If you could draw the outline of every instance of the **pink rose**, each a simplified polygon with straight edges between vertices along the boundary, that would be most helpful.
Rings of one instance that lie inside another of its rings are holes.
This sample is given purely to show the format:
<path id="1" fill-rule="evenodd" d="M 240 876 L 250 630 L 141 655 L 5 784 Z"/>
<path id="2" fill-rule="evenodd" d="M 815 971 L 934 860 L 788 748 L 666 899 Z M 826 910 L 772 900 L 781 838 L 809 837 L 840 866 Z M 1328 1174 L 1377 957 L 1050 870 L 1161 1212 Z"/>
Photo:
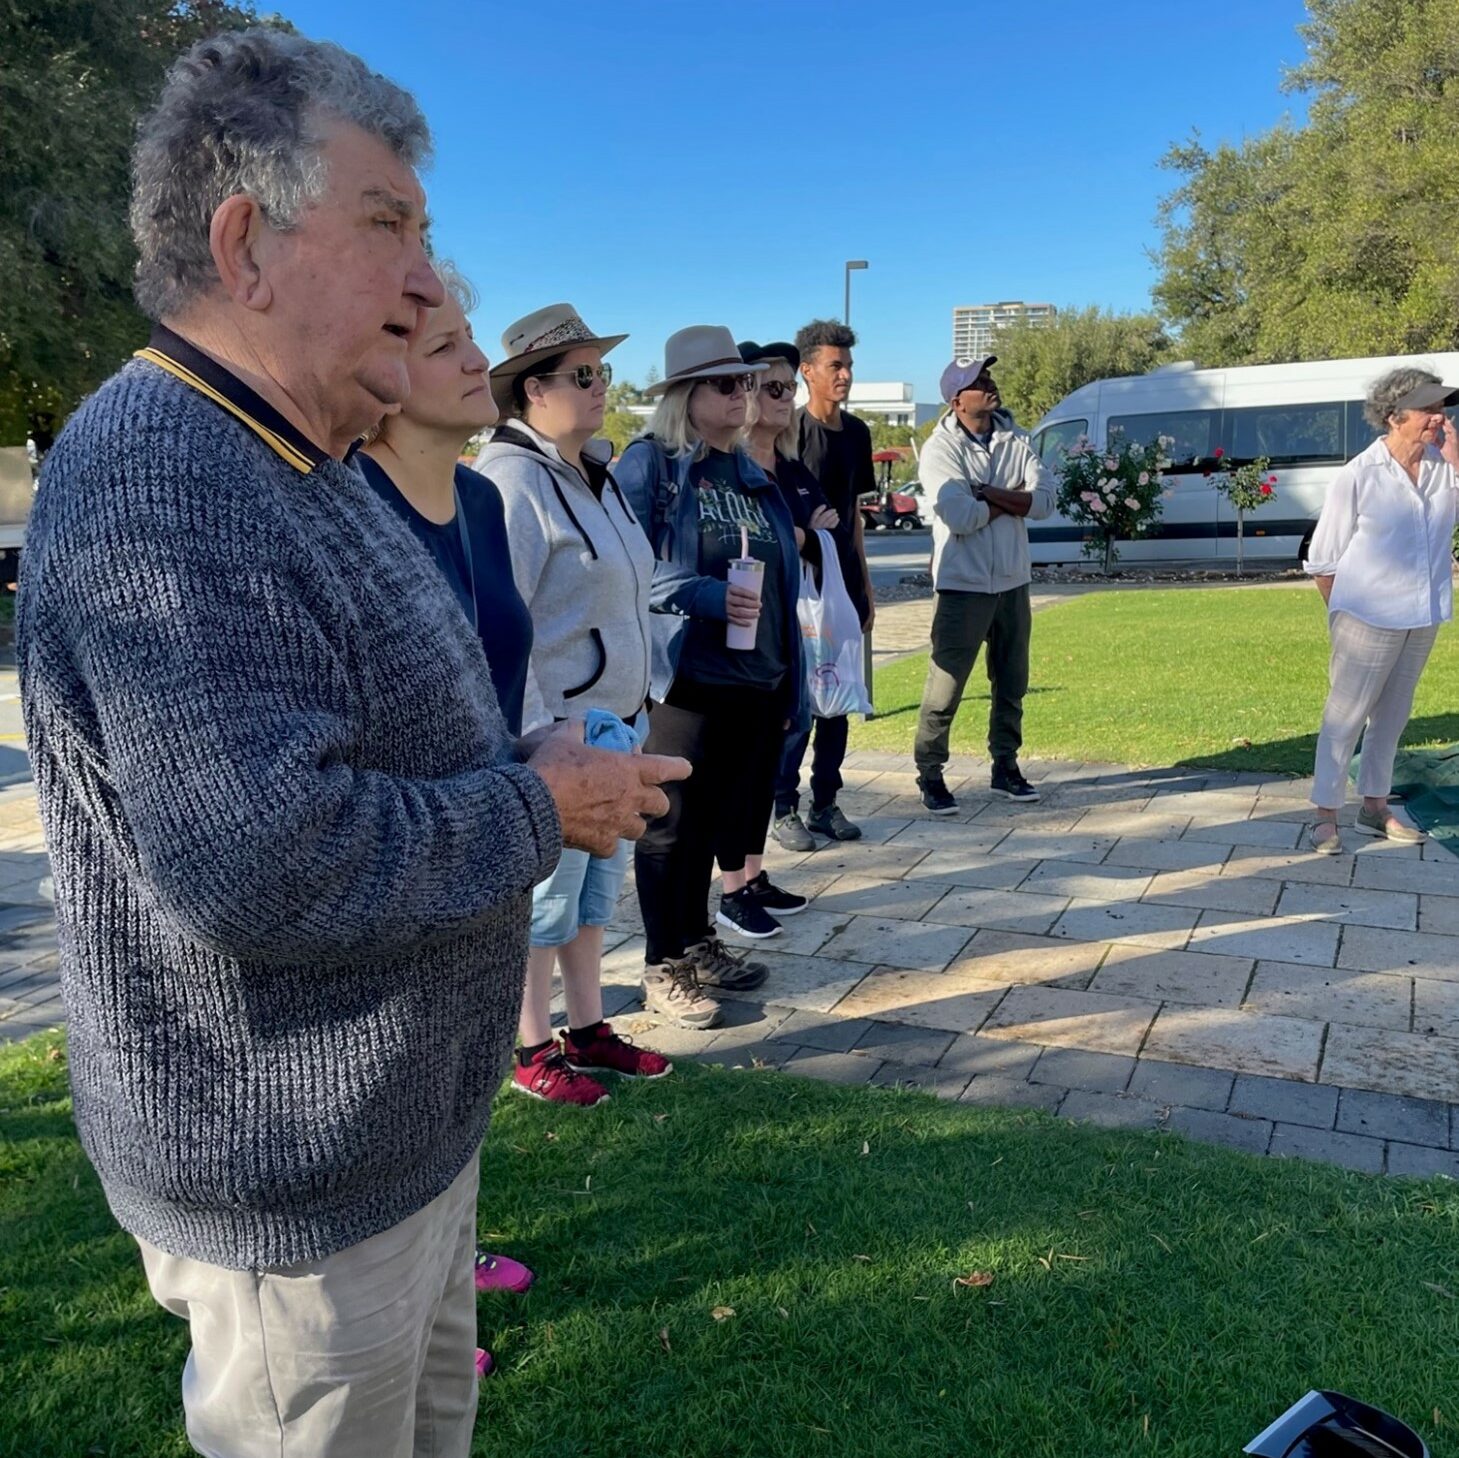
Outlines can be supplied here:
<path id="1" fill-rule="evenodd" d="M 1137 484 L 1142 487 L 1148 485 L 1149 481 L 1149 473 L 1143 471 L 1138 475 Z"/>
<path id="2" fill-rule="evenodd" d="M 1096 513 L 1102 513 L 1107 509 L 1105 502 L 1097 498 L 1090 502 L 1090 509 Z"/>
<path id="3" fill-rule="evenodd" d="M 1125 505 L 1132 510 L 1138 510 L 1140 506 L 1140 502 L 1136 499 L 1132 497 L 1128 497 L 1123 500 Z"/>
<path id="4" fill-rule="evenodd" d="M 1106 458 L 1104 462 L 1104 466 L 1107 471 L 1113 472 L 1118 469 L 1118 462 L 1113 458 Z"/>

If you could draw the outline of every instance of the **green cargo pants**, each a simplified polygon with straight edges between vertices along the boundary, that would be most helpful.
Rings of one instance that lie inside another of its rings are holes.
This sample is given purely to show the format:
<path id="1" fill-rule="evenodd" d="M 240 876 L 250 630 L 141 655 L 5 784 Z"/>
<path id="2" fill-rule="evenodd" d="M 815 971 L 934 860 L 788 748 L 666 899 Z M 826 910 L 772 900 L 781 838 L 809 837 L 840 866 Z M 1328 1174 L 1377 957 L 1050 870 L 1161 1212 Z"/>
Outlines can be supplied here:
<path id="1" fill-rule="evenodd" d="M 996 594 L 955 591 L 938 591 L 931 632 L 931 657 L 921 705 L 913 757 L 919 774 L 940 774 L 948 759 L 951 728 L 980 649 L 986 644 L 985 662 L 991 690 L 988 748 L 993 761 L 1015 758 L 1022 744 L 1023 700 L 1028 688 L 1031 615 L 1029 588 L 1027 584 Z"/>

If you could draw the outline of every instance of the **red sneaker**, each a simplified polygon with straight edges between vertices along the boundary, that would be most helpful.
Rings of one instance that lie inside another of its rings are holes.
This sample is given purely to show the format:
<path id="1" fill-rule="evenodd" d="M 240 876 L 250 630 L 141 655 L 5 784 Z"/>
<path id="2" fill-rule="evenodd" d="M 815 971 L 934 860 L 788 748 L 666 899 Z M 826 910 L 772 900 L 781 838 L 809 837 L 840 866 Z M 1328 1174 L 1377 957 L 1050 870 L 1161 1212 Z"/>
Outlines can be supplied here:
<path id="1" fill-rule="evenodd" d="M 534 1281 L 533 1272 L 523 1264 L 507 1257 L 494 1255 L 478 1250 L 475 1259 L 474 1282 L 477 1291 L 505 1290 L 519 1293 L 528 1290 Z"/>
<path id="2" fill-rule="evenodd" d="M 635 1046 L 631 1040 L 615 1034 L 608 1022 L 599 1022 L 593 1042 L 581 1047 L 566 1032 L 562 1036 L 562 1053 L 567 1062 L 576 1070 L 607 1070 L 625 1077 L 651 1080 L 663 1077 L 672 1072 L 672 1063 L 661 1054 Z"/>
<path id="3" fill-rule="evenodd" d="M 591 1107 L 610 1098 L 607 1089 L 593 1079 L 579 1072 L 568 1063 L 557 1043 L 553 1041 L 540 1050 L 524 1065 L 518 1057 L 513 1058 L 512 1087 L 519 1092 L 545 1101 L 580 1107 Z"/>

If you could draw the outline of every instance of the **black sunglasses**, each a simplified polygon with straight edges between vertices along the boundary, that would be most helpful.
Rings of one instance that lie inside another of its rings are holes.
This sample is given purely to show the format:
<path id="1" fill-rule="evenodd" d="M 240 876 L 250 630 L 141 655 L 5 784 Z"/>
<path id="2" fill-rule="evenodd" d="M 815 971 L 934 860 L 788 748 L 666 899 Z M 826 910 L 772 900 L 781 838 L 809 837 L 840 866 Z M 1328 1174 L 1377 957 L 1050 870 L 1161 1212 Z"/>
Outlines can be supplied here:
<path id="1" fill-rule="evenodd" d="M 612 366 L 606 363 L 597 366 L 582 364 L 570 371 L 546 372 L 533 378 L 543 378 L 562 377 L 572 379 L 580 390 L 589 390 L 596 379 L 601 379 L 605 386 L 611 384 L 613 376 Z"/>
<path id="2" fill-rule="evenodd" d="M 749 373 L 740 375 L 711 377 L 699 382 L 715 390 L 720 394 L 727 397 L 742 389 L 747 394 L 755 393 L 759 385 L 755 375 Z"/>
<path id="3" fill-rule="evenodd" d="M 778 401 L 788 395 L 793 397 L 797 388 L 793 381 L 772 380 L 760 386 L 761 390 L 773 399 Z"/>

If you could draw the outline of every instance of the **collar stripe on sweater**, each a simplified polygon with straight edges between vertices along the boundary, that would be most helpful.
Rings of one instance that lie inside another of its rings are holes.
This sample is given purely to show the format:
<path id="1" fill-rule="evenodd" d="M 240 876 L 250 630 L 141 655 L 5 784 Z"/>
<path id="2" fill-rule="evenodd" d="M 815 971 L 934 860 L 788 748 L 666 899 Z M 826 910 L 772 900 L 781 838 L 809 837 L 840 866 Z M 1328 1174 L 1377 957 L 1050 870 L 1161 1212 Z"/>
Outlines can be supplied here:
<path id="1" fill-rule="evenodd" d="M 161 368 L 225 409 L 252 431 L 278 455 L 302 474 L 307 474 L 329 457 L 280 413 L 228 369 L 165 326 L 156 326 L 147 347 L 135 352 L 135 356 Z"/>

